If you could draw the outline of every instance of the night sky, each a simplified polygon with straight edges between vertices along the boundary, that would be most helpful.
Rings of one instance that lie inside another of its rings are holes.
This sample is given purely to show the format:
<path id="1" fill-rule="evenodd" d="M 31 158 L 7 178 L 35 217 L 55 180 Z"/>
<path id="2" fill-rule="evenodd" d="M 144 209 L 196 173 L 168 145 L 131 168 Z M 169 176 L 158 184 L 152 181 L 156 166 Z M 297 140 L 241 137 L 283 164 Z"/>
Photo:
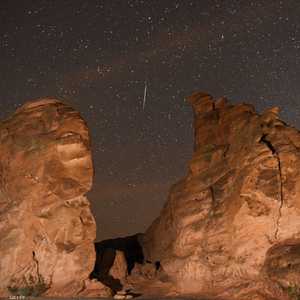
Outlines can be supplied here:
<path id="1" fill-rule="evenodd" d="M 95 174 L 93 190 L 88 194 L 97 223 L 97 240 L 143 232 L 158 214 L 166 199 L 169 187 L 186 174 L 188 161 L 191 157 L 193 148 L 192 111 L 183 99 L 196 90 L 206 91 L 217 97 L 224 95 L 234 102 L 247 102 L 255 105 L 259 112 L 270 106 L 282 107 L 281 117 L 290 124 L 300 128 L 300 4 L 299 0 L 235 1 L 118 0 L 74 0 L 32 1 L 0 0 L 0 118 L 5 118 L 25 101 L 46 96 L 53 96 L 69 103 L 80 112 L 87 122 L 91 132 Z M 147 90 L 144 104 L 145 85 Z"/>

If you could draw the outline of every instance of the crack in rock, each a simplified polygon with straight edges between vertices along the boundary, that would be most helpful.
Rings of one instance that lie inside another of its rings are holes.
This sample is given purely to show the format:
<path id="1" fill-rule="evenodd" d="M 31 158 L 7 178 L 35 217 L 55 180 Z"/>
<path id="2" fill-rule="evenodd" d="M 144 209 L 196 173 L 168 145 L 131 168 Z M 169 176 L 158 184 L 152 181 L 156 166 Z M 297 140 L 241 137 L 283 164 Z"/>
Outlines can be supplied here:
<path id="1" fill-rule="evenodd" d="M 282 215 L 281 210 L 283 206 L 284 199 L 283 190 L 282 170 L 282 168 L 281 163 L 278 151 L 276 149 L 271 142 L 267 138 L 267 134 L 263 134 L 259 142 L 262 143 L 267 146 L 272 153 L 272 155 L 276 158 L 278 165 L 278 169 L 280 182 L 279 185 L 280 183 L 279 189 L 280 187 L 280 204 L 278 213 L 278 217 L 276 221 L 276 229 L 274 235 L 275 240 L 279 239 L 278 238 L 278 235 L 280 223 L 280 220 Z"/>
<path id="2" fill-rule="evenodd" d="M 210 186 L 209 189 L 211 194 L 212 204 L 212 214 L 213 216 L 215 212 L 216 202 L 215 195 L 214 191 L 213 186 Z"/>
<path id="3" fill-rule="evenodd" d="M 38 278 L 39 283 L 41 280 L 41 276 L 39 270 L 39 262 L 37 258 L 36 257 L 35 251 L 32 251 L 33 259 L 34 263 L 35 261 L 36 266 L 36 270 Z"/>

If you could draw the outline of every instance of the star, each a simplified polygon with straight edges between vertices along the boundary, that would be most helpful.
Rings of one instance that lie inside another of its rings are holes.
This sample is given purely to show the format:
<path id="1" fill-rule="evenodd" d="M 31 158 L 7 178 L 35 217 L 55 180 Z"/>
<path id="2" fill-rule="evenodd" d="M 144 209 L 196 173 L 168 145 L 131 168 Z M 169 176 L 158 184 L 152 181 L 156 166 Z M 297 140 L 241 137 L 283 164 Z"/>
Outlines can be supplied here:
<path id="1" fill-rule="evenodd" d="M 276 1 L 205 1 L 143 0 L 114 1 L 80 0 L 51 2 L 27 0 L 25 5 L 16 5 L 15 1 L 6 1 L 1 5 L 0 52 L 1 75 L 0 88 L 0 115 L 3 120 L 27 100 L 49 96 L 65 100 L 79 111 L 89 125 L 95 173 L 92 189 L 88 195 L 98 227 L 97 240 L 127 235 L 145 230 L 158 215 L 167 198 L 170 186 L 185 176 L 187 167 L 193 153 L 193 112 L 184 99 L 197 90 L 206 91 L 216 97 L 225 96 L 234 103 L 246 102 L 255 106 L 258 111 L 274 106 L 282 107 L 281 118 L 296 127 L 300 127 L 299 77 L 300 53 L 299 22 L 300 6 L 296 0 Z"/>

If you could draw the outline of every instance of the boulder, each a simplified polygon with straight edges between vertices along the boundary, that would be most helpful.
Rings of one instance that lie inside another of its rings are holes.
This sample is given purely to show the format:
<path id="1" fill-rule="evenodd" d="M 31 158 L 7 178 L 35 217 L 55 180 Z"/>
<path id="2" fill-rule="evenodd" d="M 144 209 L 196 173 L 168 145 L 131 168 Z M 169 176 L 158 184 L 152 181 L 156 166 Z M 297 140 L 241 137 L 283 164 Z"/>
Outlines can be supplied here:
<path id="1" fill-rule="evenodd" d="M 151 261 L 159 261 L 164 270 L 175 284 L 180 294 L 193 294 L 231 299 L 285 299 L 291 287 L 300 286 L 300 131 L 279 120 L 279 108 L 273 108 L 261 114 L 256 113 L 253 106 L 246 104 L 231 105 L 225 98 L 216 99 L 205 93 L 195 93 L 187 99 L 194 109 L 194 153 L 190 162 L 187 176 L 172 187 L 167 200 L 159 216 L 147 230 L 143 240 L 144 258 Z"/>
<path id="2" fill-rule="evenodd" d="M 87 126 L 79 113 L 69 106 L 55 99 L 48 98 L 30 102 L 21 107 L 9 118 L 0 123 L 0 279 L 0 295 L 5 296 L 9 294 L 22 295 L 73 296 L 84 288 L 84 282 L 89 276 L 93 268 L 95 259 L 94 241 L 96 232 L 96 227 L 88 199 L 84 195 L 91 188 L 93 176 L 93 168 L 91 156 L 89 135 Z"/>
<path id="3" fill-rule="evenodd" d="M 111 289 L 102 283 L 98 281 L 95 279 L 89 280 L 91 279 L 87 279 L 86 281 L 85 279 L 85 284 L 83 290 L 79 293 L 78 294 L 79 297 L 92 298 L 96 298 L 100 297 L 103 298 L 112 297 L 113 295 L 113 293 Z"/>
<path id="4" fill-rule="evenodd" d="M 143 264 L 136 263 L 131 273 L 131 277 L 140 277 L 148 279 L 155 279 L 157 276 L 158 272 L 158 268 L 152 263 L 146 262 Z"/>
<path id="5" fill-rule="evenodd" d="M 116 250 L 115 254 L 115 258 L 113 264 L 110 269 L 108 273 L 111 276 L 116 279 L 119 279 L 121 283 L 125 281 L 128 272 L 127 271 L 127 264 L 125 256 L 123 252 L 119 250 Z"/>

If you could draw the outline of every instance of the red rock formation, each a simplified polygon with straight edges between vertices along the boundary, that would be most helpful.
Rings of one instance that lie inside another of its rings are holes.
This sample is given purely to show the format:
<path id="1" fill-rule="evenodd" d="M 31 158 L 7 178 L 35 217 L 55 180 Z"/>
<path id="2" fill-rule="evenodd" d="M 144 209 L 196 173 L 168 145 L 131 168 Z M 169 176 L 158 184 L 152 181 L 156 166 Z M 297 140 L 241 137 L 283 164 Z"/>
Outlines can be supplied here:
<path id="1" fill-rule="evenodd" d="M 89 206 L 89 202 L 84 195 L 92 186 L 93 169 L 91 157 L 89 136 L 87 126 L 78 113 L 70 107 L 54 99 L 43 99 L 27 103 L 17 110 L 11 117 L 0 124 L 0 258 L 0 295 L 4 296 L 10 293 L 33 295 L 44 294 L 48 296 L 73 296 L 84 289 L 86 280 L 93 268 L 95 257 L 94 244 L 96 225 Z"/>
<path id="2" fill-rule="evenodd" d="M 187 99 L 192 105 L 194 110 L 195 146 L 193 157 L 189 164 L 188 176 L 171 188 L 168 199 L 160 215 L 146 232 L 143 244 L 146 259 L 160 262 L 163 269 L 175 283 L 179 294 L 193 294 L 223 297 L 227 299 L 286 299 L 285 290 L 293 286 L 300 286 L 300 131 L 287 125 L 278 118 L 278 108 L 273 108 L 260 115 L 256 113 L 253 107 L 247 104 L 231 105 L 223 98 L 215 100 L 209 95 L 204 93 L 196 93 Z"/>
<path id="3" fill-rule="evenodd" d="M 115 256 L 113 264 L 109 271 L 109 275 L 116 279 L 119 279 L 122 284 L 126 281 L 126 276 L 128 275 L 127 268 L 127 264 L 124 252 L 117 250 L 115 252 Z"/>
<path id="4" fill-rule="evenodd" d="M 83 289 L 77 296 L 88 298 L 94 297 L 93 298 L 99 297 L 103 298 L 104 297 L 111 297 L 113 296 L 113 292 L 110 288 L 99 281 L 95 279 L 89 280 L 91 279 L 87 279 L 86 281 L 85 279 L 85 284 Z"/>

